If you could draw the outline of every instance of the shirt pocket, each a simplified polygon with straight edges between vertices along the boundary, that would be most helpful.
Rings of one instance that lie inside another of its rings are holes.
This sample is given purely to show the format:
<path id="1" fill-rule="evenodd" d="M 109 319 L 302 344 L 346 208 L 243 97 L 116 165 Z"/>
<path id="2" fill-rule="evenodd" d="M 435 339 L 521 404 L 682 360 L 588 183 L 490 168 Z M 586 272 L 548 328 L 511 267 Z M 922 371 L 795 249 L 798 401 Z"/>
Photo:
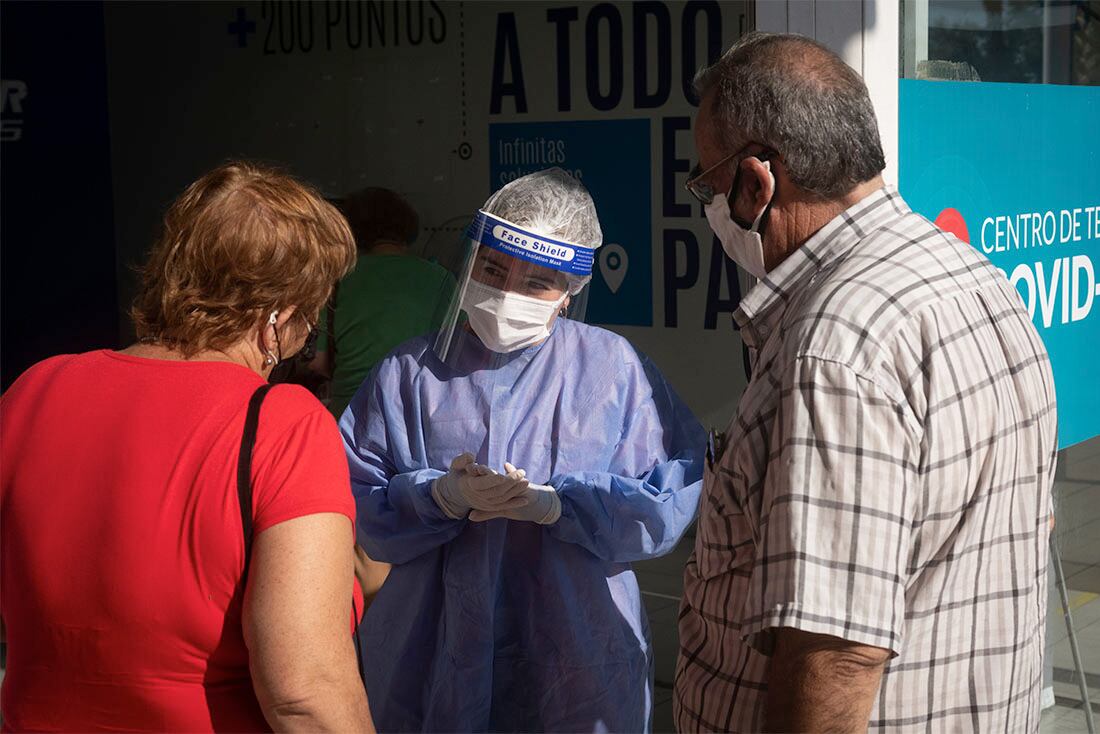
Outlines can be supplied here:
<path id="1" fill-rule="evenodd" d="M 699 577 L 707 580 L 740 570 L 746 576 L 756 554 L 756 543 L 750 520 L 742 510 L 736 494 L 739 477 L 707 461 L 704 470 L 704 482 L 703 505 L 700 509 L 695 548 L 695 560 Z"/>

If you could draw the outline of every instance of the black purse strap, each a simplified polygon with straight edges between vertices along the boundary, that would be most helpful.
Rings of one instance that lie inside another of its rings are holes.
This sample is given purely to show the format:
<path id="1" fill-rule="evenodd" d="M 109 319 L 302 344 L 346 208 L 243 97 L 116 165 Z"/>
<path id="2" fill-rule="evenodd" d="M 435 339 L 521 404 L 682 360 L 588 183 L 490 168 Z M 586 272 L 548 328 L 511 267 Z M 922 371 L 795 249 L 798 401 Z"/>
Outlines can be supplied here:
<path id="1" fill-rule="evenodd" d="M 253 530 L 252 513 L 252 496 L 251 473 L 253 452 L 256 440 L 260 411 L 263 400 L 273 385 L 265 384 L 258 388 L 252 395 L 248 404 L 245 422 L 237 464 L 237 489 L 244 540 L 244 570 L 242 574 L 242 584 L 247 576 L 250 561 Z"/>
<path id="2" fill-rule="evenodd" d="M 252 513 L 252 491 L 251 476 L 252 458 L 257 434 L 260 412 L 264 398 L 274 385 L 269 383 L 261 386 L 253 393 L 248 404 L 238 459 L 237 470 L 237 489 L 244 540 L 244 567 L 241 579 L 242 589 L 246 581 L 251 557 L 251 545 L 253 532 Z M 354 639 L 360 675 L 365 684 L 365 670 L 359 637 L 357 628 Z M 358 614 L 353 595 L 352 606 L 353 619 L 358 629 Z"/>

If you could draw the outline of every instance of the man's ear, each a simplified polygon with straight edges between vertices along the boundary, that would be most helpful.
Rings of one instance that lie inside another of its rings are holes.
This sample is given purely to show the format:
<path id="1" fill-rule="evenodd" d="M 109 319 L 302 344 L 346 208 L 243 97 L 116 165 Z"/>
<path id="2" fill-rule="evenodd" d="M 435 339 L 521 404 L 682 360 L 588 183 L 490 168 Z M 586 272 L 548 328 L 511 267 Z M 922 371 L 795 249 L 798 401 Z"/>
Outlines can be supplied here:
<path id="1" fill-rule="evenodd" d="M 737 198 L 735 202 L 735 213 L 738 218 L 751 223 L 763 210 L 774 194 L 775 188 L 774 179 L 770 172 L 770 163 L 753 156 L 749 156 L 741 161 L 739 165 L 740 178 L 738 185 Z"/>

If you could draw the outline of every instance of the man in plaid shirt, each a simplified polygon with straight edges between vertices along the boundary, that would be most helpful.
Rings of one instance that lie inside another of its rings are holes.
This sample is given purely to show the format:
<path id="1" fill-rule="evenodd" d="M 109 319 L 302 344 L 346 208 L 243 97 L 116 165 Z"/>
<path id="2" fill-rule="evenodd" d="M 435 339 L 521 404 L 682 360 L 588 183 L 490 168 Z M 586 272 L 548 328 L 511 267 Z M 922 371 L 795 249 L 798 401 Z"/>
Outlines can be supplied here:
<path id="1" fill-rule="evenodd" d="M 753 33 L 739 42 L 697 80 L 701 101 L 695 132 L 700 164 L 688 182 L 728 254 L 761 281 L 743 300 L 734 317 L 750 353 L 752 377 L 726 433 L 711 438 L 695 549 L 686 569 L 674 703 L 680 731 L 1037 731 L 1039 727 L 1050 505 L 1056 449 L 1054 384 L 1047 354 L 1014 288 L 979 252 L 915 214 L 881 177 L 884 161 L 871 102 L 862 80 L 833 53 L 805 37 Z"/>

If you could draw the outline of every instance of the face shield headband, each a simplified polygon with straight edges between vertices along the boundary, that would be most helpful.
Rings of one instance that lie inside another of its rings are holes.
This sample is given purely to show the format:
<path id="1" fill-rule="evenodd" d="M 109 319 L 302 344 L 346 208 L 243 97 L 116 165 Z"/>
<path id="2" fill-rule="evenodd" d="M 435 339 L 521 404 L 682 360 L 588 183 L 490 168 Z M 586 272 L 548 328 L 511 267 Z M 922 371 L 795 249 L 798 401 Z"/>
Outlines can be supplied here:
<path id="1" fill-rule="evenodd" d="M 473 242 L 521 260 L 579 277 L 591 276 L 595 249 L 530 232 L 510 222 L 480 210 L 468 228 L 467 235 Z"/>

